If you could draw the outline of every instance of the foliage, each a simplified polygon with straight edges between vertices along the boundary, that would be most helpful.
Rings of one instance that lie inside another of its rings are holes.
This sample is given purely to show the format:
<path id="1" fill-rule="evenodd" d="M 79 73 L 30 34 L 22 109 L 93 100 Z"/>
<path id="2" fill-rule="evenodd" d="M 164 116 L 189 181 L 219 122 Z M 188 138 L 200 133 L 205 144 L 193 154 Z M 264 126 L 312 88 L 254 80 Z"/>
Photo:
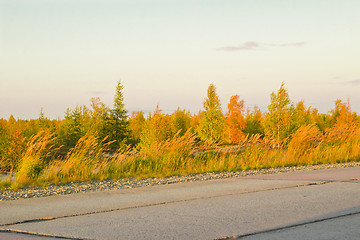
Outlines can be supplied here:
<path id="1" fill-rule="evenodd" d="M 254 135 L 264 135 L 264 131 L 263 122 L 264 118 L 263 114 L 257 105 L 255 105 L 253 111 L 249 111 L 251 110 L 247 109 L 245 120 L 245 127 L 244 132 L 245 134 Z"/>
<path id="2" fill-rule="evenodd" d="M 252 112 L 248 109 L 244 118 L 244 101 L 237 95 L 231 97 L 227 114 L 223 116 L 219 99 L 214 84 L 209 85 L 207 97 L 204 102 L 204 110 L 194 115 L 187 111 L 179 108 L 171 114 L 164 114 L 157 106 L 154 112 L 145 119 L 143 112 L 134 112 L 127 120 L 127 112 L 123 104 L 122 85 L 118 81 L 114 102 L 114 108 L 110 109 L 98 98 L 91 99 L 91 108 L 82 105 L 66 111 L 64 120 L 50 120 L 45 117 L 42 109 L 38 119 L 25 120 L 15 119 L 12 115 L 8 120 L 0 118 L 0 170 L 9 173 L 8 180 L 0 182 L 0 189 L 10 188 L 16 189 L 26 185 L 40 185 L 50 183 L 58 184 L 73 181 L 84 181 L 95 179 L 138 177 L 158 177 L 217 171 L 227 171 L 341 162 L 360 161 L 360 117 L 351 110 L 350 102 L 336 101 L 334 109 L 325 114 L 305 105 L 302 100 L 293 107 L 283 83 L 278 91 L 271 94 L 271 102 L 266 113 L 262 113 L 256 105 Z M 223 141 L 237 146 L 211 145 L 211 143 Z M 16 173 L 16 181 L 11 181 L 12 171 Z M 126 146 L 130 139 L 133 146 Z"/>
<path id="3" fill-rule="evenodd" d="M 173 131 L 173 132 L 177 133 L 178 131 L 181 136 L 183 136 L 191 127 L 191 116 L 190 112 L 185 110 L 186 109 L 180 110 L 182 109 L 178 108 L 177 109 L 171 116 L 171 120 Z"/>
<path id="4" fill-rule="evenodd" d="M 130 138 L 134 144 L 140 142 L 141 133 L 143 129 L 145 123 L 145 119 L 144 114 L 142 111 L 135 111 L 134 113 L 133 111 L 129 119 L 129 124 Z"/>
<path id="5" fill-rule="evenodd" d="M 199 123 L 199 127 L 197 128 L 197 132 L 200 138 L 204 141 L 212 141 L 219 142 L 223 135 L 224 127 L 223 129 L 224 123 L 224 117 L 221 109 L 221 105 L 219 97 L 216 93 L 216 89 L 213 83 L 209 85 L 207 92 L 207 97 L 203 104 L 204 110 L 201 115 Z"/>
<path id="6" fill-rule="evenodd" d="M 100 141 L 95 137 L 86 135 L 78 140 L 74 148 L 69 152 L 64 160 L 60 161 L 56 161 L 51 164 L 47 172 L 46 177 L 47 180 L 56 183 L 61 182 L 65 183 L 71 181 L 82 181 L 92 179 L 94 174 L 94 170 L 98 162 L 102 160 L 102 155 L 109 143 L 104 144 L 105 139 Z"/>
<path id="7" fill-rule="evenodd" d="M 331 111 L 332 116 L 335 129 L 336 128 L 347 128 L 358 124 L 356 113 L 353 113 L 351 110 L 350 102 L 344 103 L 340 100 L 338 98 L 335 103 L 335 109 Z"/>
<path id="8" fill-rule="evenodd" d="M 245 128 L 245 120 L 243 115 L 244 109 L 244 100 L 240 100 L 239 95 L 235 95 L 230 97 L 230 102 L 228 105 L 228 113 L 226 114 L 225 123 L 225 136 L 226 142 L 230 143 L 231 144 L 238 144 L 244 138 L 244 134 L 243 131 Z"/>
<path id="9" fill-rule="evenodd" d="M 140 136 L 140 140 L 139 147 L 141 148 L 149 146 L 166 140 L 170 138 L 174 135 L 173 132 L 171 124 L 171 118 L 168 114 L 163 114 L 161 109 L 160 109 L 158 105 L 152 115 L 150 114 L 148 118 L 145 122 Z"/>
<path id="10" fill-rule="evenodd" d="M 312 107 L 306 108 L 304 102 L 305 101 L 302 101 L 298 102 L 293 112 L 292 121 L 292 128 L 291 132 L 294 132 L 302 126 L 311 124 L 315 123 L 314 119 L 313 118 L 313 112 L 311 108 Z"/>
<path id="11" fill-rule="evenodd" d="M 16 169 L 21 158 L 26 148 L 27 141 L 27 137 L 25 134 L 27 127 L 24 121 L 18 120 L 18 121 L 11 115 L 7 122 L 3 120 L 1 122 L 0 151 L 0 170 L 7 170 Z"/>
<path id="12" fill-rule="evenodd" d="M 292 154 L 299 155 L 303 155 L 317 146 L 322 142 L 322 135 L 317 126 L 313 124 L 309 124 L 311 125 L 302 125 L 293 135 L 288 147 L 288 151 Z"/>
<path id="13" fill-rule="evenodd" d="M 29 143 L 28 141 L 26 150 L 21 158 L 19 165 L 18 170 L 16 174 L 17 175 L 16 182 L 19 186 L 26 184 L 34 184 L 39 176 L 40 176 L 46 164 L 45 160 L 47 156 L 51 153 L 50 151 L 52 147 L 51 145 L 54 140 L 53 135 L 45 131 L 40 131 L 39 133 L 30 138 Z"/>
<path id="14" fill-rule="evenodd" d="M 86 107 L 84 106 L 76 106 L 75 109 L 71 110 L 72 109 L 67 109 L 65 113 L 65 118 L 59 132 L 61 143 L 63 146 L 64 144 L 64 149 L 68 150 L 74 147 L 78 140 L 86 134 L 85 123 L 85 119 L 88 118 L 88 111 Z"/>
<path id="15" fill-rule="evenodd" d="M 114 108 L 110 112 L 105 118 L 104 125 L 103 129 L 104 133 L 101 137 L 108 136 L 108 140 L 112 142 L 111 147 L 115 150 L 120 147 L 124 147 L 125 146 L 129 136 L 129 132 L 128 125 L 129 124 L 128 119 L 127 111 L 124 106 L 123 87 L 121 81 L 118 81 L 117 84 L 114 99 Z"/>
<path id="16" fill-rule="evenodd" d="M 282 83 L 280 88 L 277 93 L 273 92 L 271 95 L 271 102 L 268 106 L 268 112 L 265 117 L 264 121 L 264 125 L 265 133 L 267 137 L 272 138 L 276 140 L 278 144 L 288 138 L 292 132 L 292 128 L 293 106 L 290 101 L 290 99 L 287 91 L 285 88 L 284 83 Z"/>

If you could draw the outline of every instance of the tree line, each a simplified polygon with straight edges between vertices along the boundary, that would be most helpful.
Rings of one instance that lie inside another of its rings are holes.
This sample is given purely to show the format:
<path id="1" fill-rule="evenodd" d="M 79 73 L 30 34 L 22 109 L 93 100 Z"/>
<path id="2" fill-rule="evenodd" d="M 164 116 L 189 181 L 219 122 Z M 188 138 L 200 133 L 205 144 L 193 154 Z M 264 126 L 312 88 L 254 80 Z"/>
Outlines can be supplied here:
<path id="1" fill-rule="evenodd" d="M 195 136 L 198 146 L 221 145 L 238 145 L 250 136 L 256 136 L 272 142 L 274 147 L 286 147 L 292 138 L 301 127 L 312 126 L 320 134 L 339 134 L 347 129 L 354 127 L 359 128 L 360 117 L 351 110 L 350 103 L 336 100 L 334 108 L 327 113 L 319 113 L 316 108 L 305 106 L 304 101 L 292 103 L 284 83 L 270 95 L 270 102 L 266 112 L 262 112 L 256 105 L 253 109 L 245 108 L 245 101 L 238 95 L 231 96 L 225 112 L 222 107 L 214 84 L 210 84 L 207 90 L 207 95 L 203 103 L 203 109 L 196 114 L 192 114 L 187 110 L 178 108 L 171 114 L 166 114 L 157 106 L 155 110 L 147 116 L 141 111 L 136 111 L 129 114 L 124 105 L 123 85 L 119 80 L 116 86 L 113 107 L 108 107 L 98 98 L 92 98 L 90 108 L 83 105 L 67 110 L 63 120 L 51 120 L 45 117 L 42 110 L 38 119 L 26 120 L 16 119 L 12 116 L 8 119 L 0 119 L 0 170 L 5 171 L 14 170 L 18 167 L 18 163 L 22 156 L 31 137 L 42 131 L 46 131 L 54 137 L 52 149 L 57 149 L 50 158 L 60 159 L 65 157 L 76 145 L 83 136 L 92 136 L 107 146 L 107 152 L 113 153 L 120 149 L 130 147 L 134 149 L 140 149 L 169 140 L 176 136 L 182 136 L 189 131 Z"/>

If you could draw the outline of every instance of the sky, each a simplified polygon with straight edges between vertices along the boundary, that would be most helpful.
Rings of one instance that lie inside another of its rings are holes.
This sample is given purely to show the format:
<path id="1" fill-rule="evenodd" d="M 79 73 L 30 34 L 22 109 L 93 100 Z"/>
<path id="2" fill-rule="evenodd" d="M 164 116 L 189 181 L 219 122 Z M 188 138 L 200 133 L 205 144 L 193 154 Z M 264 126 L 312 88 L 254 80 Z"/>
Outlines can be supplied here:
<path id="1" fill-rule="evenodd" d="M 211 82 L 215 85 L 225 113 L 231 96 L 237 93 L 250 109 L 257 105 L 265 112 L 270 101 L 270 93 L 278 90 L 283 81 L 293 103 L 304 100 L 305 104 L 325 113 L 334 108 L 335 99 L 350 100 L 352 110 L 360 113 L 360 0 L 138 0 L 0 0 L 0 118 L 8 119 L 11 114 L 16 118 L 25 119 L 38 118 L 42 107 L 45 116 L 51 119 L 62 118 L 67 108 L 73 109 L 77 105 L 90 105 L 91 97 L 99 97 L 107 106 L 112 107 L 117 81 L 121 80 L 124 87 L 125 105 L 129 112 L 140 110 L 146 112 L 153 111 L 157 105 L 166 112 L 170 113 L 179 107 L 196 113 L 202 108 L 207 89 Z"/>

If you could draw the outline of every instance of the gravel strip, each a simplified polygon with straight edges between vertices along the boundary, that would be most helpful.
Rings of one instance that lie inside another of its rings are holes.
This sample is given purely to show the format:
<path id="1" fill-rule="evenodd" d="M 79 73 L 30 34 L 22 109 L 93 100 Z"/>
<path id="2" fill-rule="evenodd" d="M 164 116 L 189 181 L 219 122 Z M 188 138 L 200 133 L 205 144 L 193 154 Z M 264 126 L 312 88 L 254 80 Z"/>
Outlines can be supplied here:
<path id="1" fill-rule="evenodd" d="M 149 186 L 170 184 L 184 182 L 204 181 L 214 179 L 223 179 L 232 177 L 256 175 L 286 172 L 309 171 L 314 170 L 334 168 L 339 168 L 356 167 L 360 166 L 360 162 L 352 162 L 348 163 L 330 164 L 307 166 L 276 168 L 242 171 L 224 172 L 220 172 L 197 174 L 192 174 L 185 176 L 175 176 L 163 178 L 155 178 L 138 180 L 134 178 L 114 180 L 109 180 L 85 182 L 74 182 L 63 185 L 50 185 L 44 188 L 38 187 L 29 187 L 15 191 L 9 190 L 0 190 L 0 201 L 13 200 L 58 195 L 63 195 L 77 193 L 115 189 L 122 189 Z"/>

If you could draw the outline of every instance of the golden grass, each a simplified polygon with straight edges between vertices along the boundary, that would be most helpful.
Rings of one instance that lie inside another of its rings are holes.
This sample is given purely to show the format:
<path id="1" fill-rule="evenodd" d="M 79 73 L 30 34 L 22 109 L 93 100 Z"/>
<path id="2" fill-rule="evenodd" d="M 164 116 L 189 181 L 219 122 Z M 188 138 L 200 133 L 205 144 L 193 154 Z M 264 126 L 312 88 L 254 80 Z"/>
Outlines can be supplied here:
<path id="1" fill-rule="evenodd" d="M 288 144 L 283 143 L 274 145 L 274 140 L 262 138 L 258 135 L 248 136 L 241 141 L 241 146 L 220 149 L 216 148 L 192 156 L 195 144 L 195 136 L 189 130 L 182 136 L 176 134 L 173 138 L 135 150 L 129 148 L 121 150 L 110 156 L 106 156 L 106 149 L 108 145 L 93 136 L 86 136 L 80 139 L 76 145 L 63 160 L 53 160 L 46 166 L 43 160 L 53 139 L 51 135 L 43 133 L 36 134 L 28 144 L 27 150 L 21 160 L 17 174 L 16 184 L 11 187 L 15 189 L 27 184 L 66 183 L 72 181 L 86 181 L 94 179 L 114 179 L 132 177 L 138 178 L 161 177 L 199 173 L 282 167 L 345 162 L 352 161 L 360 161 L 360 131 L 359 127 L 337 128 L 327 129 L 325 133 L 321 133 L 315 125 L 307 125 L 299 128 L 293 135 Z M 9 188 L 9 183 L 2 182 L 0 188 Z"/>
<path id="2" fill-rule="evenodd" d="M 36 135 L 32 136 L 27 144 L 27 147 L 21 158 L 18 169 L 16 173 L 16 180 L 14 184 L 14 188 L 21 187 L 28 184 L 36 184 L 37 180 L 41 177 L 43 169 L 44 169 L 45 165 L 44 159 L 48 156 L 52 147 L 51 145 L 54 140 L 53 135 L 45 131 L 39 131 Z"/>
<path id="3" fill-rule="evenodd" d="M 45 175 L 45 179 L 50 182 L 57 184 L 58 183 L 66 183 L 72 181 L 83 181 L 90 180 L 96 178 L 96 168 L 101 165 L 104 158 L 102 154 L 103 154 L 107 146 L 111 144 L 111 142 L 104 144 L 105 139 L 101 141 L 95 137 L 86 135 L 78 140 L 76 146 L 72 149 L 70 151 L 65 158 L 66 159 L 61 160 L 53 161 L 47 169 Z"/>

